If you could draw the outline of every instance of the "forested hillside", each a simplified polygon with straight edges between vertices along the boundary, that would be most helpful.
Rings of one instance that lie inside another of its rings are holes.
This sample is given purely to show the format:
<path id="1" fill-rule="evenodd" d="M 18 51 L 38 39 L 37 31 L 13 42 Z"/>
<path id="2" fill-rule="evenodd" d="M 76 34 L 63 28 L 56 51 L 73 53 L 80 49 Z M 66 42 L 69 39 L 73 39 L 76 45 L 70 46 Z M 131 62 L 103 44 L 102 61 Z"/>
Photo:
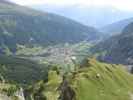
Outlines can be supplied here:
<path id="1" fill-rule="evenodd" d="M 46 12 L 43 13 L 43 12 L 38 11 L 25 7 L 14 4 L 7 1 L 2 0 L 1 2 L 0 0 L 0 43 L 1 47 L 2 47 L 0 51 L 3 52 L 2 48 L 3 49 L 8 48 L 13 52 L 17 51 L 16 50 L 16 45 L 18 44 L 31 46 L 36 45 L 46 46 L 51 45 L 64 43 L 68 42 L 69 43 L 76 43 L 85 40 L 92 41 L 100 38 L 97 30 L 92 27 L 89 27 L 81 24 L 72 20 L 59 15 L 53 14 Z"/>
<path id="2" fill-rule="evenodd" d="M 108 62 L 113 63 L 129 64 L 131 64 L 132 66 L 133 62 L 133 55 L 132 57 L 133 49 L 133 43 L 132 45 L 133 39 L 133 23 L 128 24 L 122 31 L 121 34 L 117 35 L 112 37 L 107 40 L 103 41 L 102 42 L 97 44 L 93 49 L 92 47 L 92 51 L 95 51 L 96 54 L 96 52 L 99 53 L 100 57 L 99 55 L 100 59 L 101 59 Z M 104 55 L 100 55 L 102 54 L 104 53 Z"/>

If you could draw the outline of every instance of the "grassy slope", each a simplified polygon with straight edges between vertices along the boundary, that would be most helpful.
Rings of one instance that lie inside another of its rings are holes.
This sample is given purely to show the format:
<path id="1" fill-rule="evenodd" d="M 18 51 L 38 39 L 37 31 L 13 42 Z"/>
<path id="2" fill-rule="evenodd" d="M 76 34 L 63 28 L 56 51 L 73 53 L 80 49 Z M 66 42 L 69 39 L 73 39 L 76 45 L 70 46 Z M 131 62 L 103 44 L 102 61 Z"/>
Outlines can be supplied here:
<path id="1" fill-rule="evenodd" d="M 75 93 L 75 99 L 78 100 L 131 100 L 131 95 L 133 91 L 133 83 L 132 85 L 133 80 L 133 76 L 127 72 L 123 69 L 122 65 L 114 65 L 102 63 L 92 59 L 90 61 L 81 67 L 84 67 L 75 72 L 71 75 L 67 76 L 66 80 L 68 81 L 69 85 L 71 88 Z M 48 99 L 45 100 L 51 100 L 48 98 L 55 98 L 52 100 L 58 100 L 59 95 L 64 94 L 57 88 L 61 85 L 58 84 L 62 83 L 58 80 L 60 76 L 53 72 L 55 75 L 52 76 L 48 82 L 49 83 L 43 83 L 43 82 L 39 85 L 37 85 L 38 89 L 40 87 L 44 87 L 37 90 L 35 87 L 34 87 L 32 91 L 34 94 L 32 95 L 34 95 L 39 92 L 39 94 L 43 94 L 44 95 L 39 95 L 40 97 L 43 96 Z M 48 75 L 50 75 L 51 73 Z M 41 91 L 39 90 L 41 89 Z M 65 93 L 64 95 L 66 95 Z M 35 100 L 37 100 L 36 98 Z M 53 94 L 55 95 L 52 95 Z"/>
<path id="2" fill-rule="evenodd" d="M 124 70 L 121 65 L 114 65 L 97 62 L 95 60 L 91 60 L 89 63 L 88 68 L 83 68 L 75 77 L 73 81 L 72 79 L 72 84 L 71 84 L 73 89 L 75 90 L 76 94 L 76 100 L 130 100 L 130 99 L 129 92 L 130 94 L 133 90 L 132 87 L 133 89 L 132 81 L 133 83 L 133 76 L 128 73 L 125 71 Z M 98 79 L 97 75 L 101 75 L 100 76 Z"/>

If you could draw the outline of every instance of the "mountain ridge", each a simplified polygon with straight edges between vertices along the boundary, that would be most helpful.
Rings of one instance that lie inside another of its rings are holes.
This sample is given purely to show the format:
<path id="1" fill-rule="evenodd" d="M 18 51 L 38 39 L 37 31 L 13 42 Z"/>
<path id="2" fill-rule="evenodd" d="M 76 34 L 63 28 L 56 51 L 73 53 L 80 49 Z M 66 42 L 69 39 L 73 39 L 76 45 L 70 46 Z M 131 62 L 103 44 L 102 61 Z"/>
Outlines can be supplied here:
<path id="1" fill-rule="evenodd" d="M 33 9 L 22 6 L 9 4 L 10 3 L 3 3 L 5 4 L 0 3 L 1 6 L 0 7 L 1 8 L 0 13 L 0 36 L 0 45 L 4 45 L 8 47 L 11 51 L 15 51 L 16 47 L 17 44 L 26 45 L 30 45 L 34 44 L 35 45 L 39 45 L 43 46 L 52 45 L 60 43 L 76 43 L 84 40 L 88 40 L 89 41 L 98 39 L 100 36 L 100 32 L 98 32 L 95 28 L 86 26 L 67 18 L 58 15 L 45 12 L 41 12 Z"/>
<path id="2" fill-rule="evenodd" d="M 132 65 L 133 63 L 133 59 L 132 61 L 133 57 L 132 55 L 133 51 L 132 53 L 133 45 L 132 46 L 133 38 L 133 22 L 132 22 L 126 26 L 122 31 L 121 34 L 115 35 L 104 41 L 101 41 L 103 42 L 97 44 L 92 50 L 93 52 L 93 50 L 98 53 L 99 53 L 99 57 L 101 57 L 98 59 L 103 59 L 101 60 L 106 61 L 110 63 L 115 63 L 119 64 L 122 63 L 120 64 Z M 104 55 L 101 55 L 101 53 L 104 53 Z"/>
<path id="3" fill-rule="evenodd" d="M 99 29 L 101 29 L 101 27 L 103 27 L 114 22 L 124 19 L 128 18 L 133 16 L 132 12 L 130 11 L 124 11 L 111 6 L 98 7 L 96 6 L 83 6 L 79 4 L 80 5 L 74 5 L 60 6 L 62 5 L 57 6 L 53 6 L 49 4 L 44 4 L 46 5 L 41 5 L 31 6 L 31 7 L 36 9 L 38 10 L 45 11 L 43 12 L 47 11 L 59 14 L 65 16 L 70 17 L 70 18 L 75 20 L 81 23 L 89 26 L 93 26 Z"/>
<path id="4" fill-rule="evenodd" d="M 115 22 L 111 24 L 105 26 L 100 29 L 101 32 L 108 33 L 112 35 L 116 35 L 121 33 L 124 28 L 125 27 L 130 23 L 133 21 L 133 20 L 132 16 L 131 18 L 129 18 Z"/>

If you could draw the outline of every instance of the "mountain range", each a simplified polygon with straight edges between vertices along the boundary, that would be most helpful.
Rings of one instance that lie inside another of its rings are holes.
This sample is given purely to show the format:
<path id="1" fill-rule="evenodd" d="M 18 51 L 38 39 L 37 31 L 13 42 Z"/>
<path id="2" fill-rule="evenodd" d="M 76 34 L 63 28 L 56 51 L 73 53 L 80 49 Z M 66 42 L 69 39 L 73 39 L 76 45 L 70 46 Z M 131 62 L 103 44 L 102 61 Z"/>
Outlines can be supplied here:
<path id="1" fill-rule="evenodd" d="M 42 12 L 35 10 L 31 9 L 27 7 L 22 6 L 8 2 L 9 1 L 3 2 L 3 0 L 1 1 L 0 2 L 0 43 L 1 47 L 2 47 L 0 51 L 1 53 L 3 52 L 3 48 L 8 47 L 13 53 L 14 51 L 15 53 L 17 44 L 30 46 L 37 45 L 45 46 L 58 44 L 61 43 L 76 43 L 84 40 L 91 41 L 98 39 L 100 35 L 98 31 L 95 28 L 86 26 L 79 23 L 70 19 L 54 14 L 53 14 L 46 12 Z"/>
<path id="2" fill-rule="evenodd" d="M 42 11 L 46 11 L 58 14 L 64 16 L 68 17 L 79 22 L 89 26 L 93 26 L 100 29 L 103 27 L 104 27 L 109 24 L 111 24 L 118 21 L 125 19 L 127 19 L 133 16 L 133 15 L 132 11 L 128 11 L 120 10 L 112 6 L 101 6 L 103 7 L 97 6 L 91 6 L 87 7 L 89 6 L 74 5 L 62 6 L 46 5 L 38 5 L 34 6 L 31 6 L 31 7 Z"/>
<path id="3" fill-rule="evenodd" d="M 101 28 L 100 27 L 100 31 L 106 33 L 106 34 L 115 35 L 120 34 L 125 27 L 132 22 L 133 22 L 133 17 L 125 19 L 124 19 L 110 24 L 105 26 Z"/>

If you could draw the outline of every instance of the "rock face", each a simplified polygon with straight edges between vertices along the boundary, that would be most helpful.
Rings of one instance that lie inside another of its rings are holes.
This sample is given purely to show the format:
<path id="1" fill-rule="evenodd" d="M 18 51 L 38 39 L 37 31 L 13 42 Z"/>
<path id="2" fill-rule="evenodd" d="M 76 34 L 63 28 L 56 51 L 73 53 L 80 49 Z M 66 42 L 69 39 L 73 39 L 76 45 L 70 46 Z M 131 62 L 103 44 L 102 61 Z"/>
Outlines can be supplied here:
<path id="1" fill-rule="evenodd" d="M 25 100 L 24 93 L 23 89 L 21 87 L 20 90 L 15 93 L 15 96 L 18 97 L 18 100 Z"/>
<path id="2" fill-rule="evenodd" d="M 26 100 L 25 99 L 23 93 L 23 91 L 19 90 L 21 91 L 17 91 L 13 96 L 7 96 L 6 94 L 2 93 L 0 93 L 0 100 L 16 100 L 15 98 L 17 98 L 17 100 Z"/>
<path id="3" fill-rule="evenodd" d="M 73 100 L 75 96 L 75 93 L 73 89 L 69 86 L 69 82 L 68 81 L 64 79 L 60 87 L 61 94 L 60 97 L 61 100 Z"/>
<path id="4" fill-rule="evenodd" d="M 19 89 L 17 86 L 10 84 L 4 83 L 0 83 L 0 100 L 25 100 L 24 93 L 22 88 Z"/>

